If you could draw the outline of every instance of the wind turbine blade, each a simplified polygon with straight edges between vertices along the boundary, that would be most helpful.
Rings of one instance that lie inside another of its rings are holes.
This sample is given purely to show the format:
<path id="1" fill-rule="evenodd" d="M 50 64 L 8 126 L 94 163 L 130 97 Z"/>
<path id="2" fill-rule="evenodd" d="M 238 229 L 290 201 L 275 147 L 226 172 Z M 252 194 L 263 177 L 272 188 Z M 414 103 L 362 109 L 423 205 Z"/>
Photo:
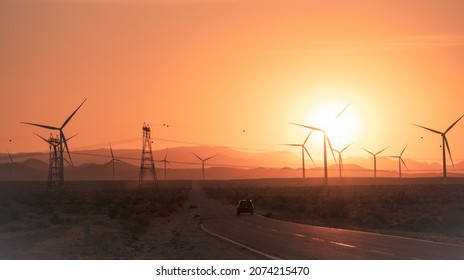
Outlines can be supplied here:
<path id="1" fill-rule="evenodd" d="M 309 152 L 305 146 L 303 146 L 304 149 L 306 153 L 313 163 L 314 166 L 316 166 L 315 162 L 314 161 Z"/>
<path id="2" fill-rule="evenodd" d="M 199 157 L 199 156 L 192 152 L 192 154 L 196 156 L 199 160 L 203 162 L 203 159 Z"/>
<path id="3" fill-rule="evenodd" d="M 448 141 L 445 135 L 443 135 L 445 142 L 445 144 L 449 154 L 451 162 L 452 162 L 452 166 L 454 167 L 454 164 L 451 153 Z"/>
<path id="4" fill-rule="evenodd" d="M 335 119 L 338 119 L 343 112 L 348 108 L 350 104 L 347 104 L 343 109 L 337 116 Z"/>
<path id="5" fill-rule="evenodd" d="M 305 145 L 309 138 L 312 133 L 312 130 L 311 130 L 303 143 L 303 145 Z"/>
<path id="6" fill-rule="evenodd" d="M 400 158 L 402 156 L 408 145 L 407 143 L 406 145 L 402 151 L 400 155 Z"/>
<path id="7" fill-rule="evenodd" d="M 379 155 L 381 153 L 390 147 L 387 147 L 383 149 L 375 154 L 375 156 Z"/>
<path id="8" fill-rule="evenodd" d="M 421 125 L 413 124 L 415 126 L 425 129 L 438 134 L 442 134 L 443 133 L 436 130 L 422 126 Z"/>
<path id="9" fill-rule="evenodd" d="M 459 119 L 454 122 L 444 133 L 445 134 L 455 126 L 464 116 L 463 114 Z"/>
<path id="10" fill-rule="evenodd" d="M 72 136 L 67 139 L 67 141 L 71 140 L 72 139 L 78 135 L 79 134 L 76 134 Z"/>
<path id="11" fill-rule="evenodd" d="M 87 97 L 79 106 L 66 120 L 63 124 L 60 129 L 63 129 L 66 125 L 71 119 L 80 108 L 84 103 L 87 99 Z"/>
<path id="12" fill-rule="evenodd" d="M 212 158 L 217 156 L 218 154 L 211 156 L 205 159 L 204 161 L 206 161 Z"/>
<path id="13" fill-rule="evenodd" d="M 111 143 L 109 143 L 110 149 L 110 151 L 112 159 L 114 159 L 114 156 L 112 148 Z"/>
<path id="14" fill-rule="evenodd" d="M 48 129 L 55 130 L 59 130 L 59 128 L 46 125 L 32 123 L 26 122 L 21 122 L 19 123 L 26 124 L 36 126 Z"/>
<path id="15" fill-rule="evenodd" d="M 323 129 L 318 128 L 310 126 L 300 124 L 294 123 L 289 123 L 291 124 L 307 128 L 318 131 L 323 131 Z"/>
<path id="16" fill-rule="evenodd" d="M 46 142 L 50 144 L 49 140 L 48 140 L 41 136 L 35 133 L 34 134 Z"/>
<path id="17" fill-rule="evenodd" d="M 325 137 L 326 135 L 325 139 L 326 138 L 329 145 L 330 150 L 333 156 L 335 162 L 337 165 L 337 161 L 334 153 L 333 148 L 331 144 L 330 140 L 326 132 L 324 130 Z"/>
<path id="18" fill-rule="evenodd" d="M 13 163 L 13 159 L 9 151 L 10 150 L 7 150 L 9 157 L 11 163 Z"/>
<path id="19" fill-rule="evenodd" d="M 283 144 L 281 145 L 291 146 L 295 146 L 300 147 L 304 145 L 301 144 Z"/>
<path id="20" fill-rule="evenodd" d="M 63 142 L 65 145 L 66 150 L 70 161 L 71 163 L 72 166 L 73 164 L 72 160 L 67 143 L 67 141 L 63 132 L 62 131 L 61 129 L 60 132 L 61 138 Z"/>
<path id="21" fill-rule="evenodd" d="M 103 166 L 105 168 L 111 163 L 115 160 L 113 159 L 109 161 Z"/>
<path id="22" fill-rule="evenodd" d="M 342 152 L 344 151 L 351 146 L 353 144 L 350 144 L 348 145 L 339 152 Z"/>
<path id="23" fill-rule="evenodd" d="M 375 154 L 374 154 L 368 150 L 362 147 L 361 148 L 373 156 L 375 156 Z"/>
<path id="24" fill-rule="evenodd" d="M 113 160 L 119 162 L 123 163 L 130 164 L 122 160 L 116 158 Z"/>
<path id="25" fill-rule="evenodd" d="M 67 159 L 63 158 L 66 163 L 70 166 L 73 167 L 73 164 L 68 161 Z"/>
<path id="26" fill-rule="evenodd" d="M 409 172 L 409 169 L 403 159 L 401 157 L 399 158 L 400 160 Z"/>

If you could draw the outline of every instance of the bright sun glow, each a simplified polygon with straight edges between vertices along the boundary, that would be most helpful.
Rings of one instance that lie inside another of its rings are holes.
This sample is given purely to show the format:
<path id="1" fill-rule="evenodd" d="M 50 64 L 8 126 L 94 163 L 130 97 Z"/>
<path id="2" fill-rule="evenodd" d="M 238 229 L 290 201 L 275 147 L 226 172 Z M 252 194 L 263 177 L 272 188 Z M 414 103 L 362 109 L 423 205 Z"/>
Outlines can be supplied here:
<path id="1" fill-rule="evenodd" d="M 362 126 L 362 122 L 354 104 L 341 100 L 326 100 L 310 108 L 306 123 L 308 125 L 320 128 L 326 130 L 334 149 L 340 150 L 356 141 L 361 132 Z M 313 141 L 322 142 L 322 133 L 314 133 Z"/>

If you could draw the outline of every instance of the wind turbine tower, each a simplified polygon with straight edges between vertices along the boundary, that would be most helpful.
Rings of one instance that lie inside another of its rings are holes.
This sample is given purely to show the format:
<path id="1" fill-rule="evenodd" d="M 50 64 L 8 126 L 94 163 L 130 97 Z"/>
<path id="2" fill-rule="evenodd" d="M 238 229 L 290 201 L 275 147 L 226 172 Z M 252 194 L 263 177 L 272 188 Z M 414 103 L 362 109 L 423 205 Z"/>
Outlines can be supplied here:
<path id="1" fill-rule="evenodd" d="M 370 154 L 374 157 L 374 175 L 375 179 L 377 177 L 376 174 L 376 159 L 377 155 L 378 155 L 382 152 L 386 150 L 388 147 L 385 148 L 376 153 L 373 153 L 364 148 L 361 148 Z"/>
<path id="2" fill-rule="evenodd" d="M 305 140 L 302 144 L 283 144 L 289 146 L 301 147 L 302 155 L 302 175 L 304 180 L 306 178 L 305 171 L 305 151 L 313 163 L 315 166 L 315 164 L 310 154 L 305 145 L 307 142 L 312 132 L 312 130 L 308 135 Z"/>
<path id="3" fill-rule="evenodd" d="M 145 181 L 145 177 L 148 172 L 152 175 L 152 179 L 155 186 L 158 186 L 158 181 L 154 162 L 153 157 L 152 150 L 151 130 L 148 124 L 144 123 L 142 128 L 143 134 L 143 141 L 142 146 L 143 144 L 142 153 L 141 164 L 139 176 L 139 186 L 144 185 Z"/>
<path id="4" fill-rule="evenodd" d="M 192 151 L 192 155 L 193 153 L 202 163 L 202 177 L 204 182 L 205 180 L 205 170 L 204 168 L 205 162 L 214 157 L 218 155 L 217 154 L 204 159 L 200 157 L 194 153 Z"/>
<path id="5" fill-rule="evenodd" d="M 64 162 L 65 160 L 63 155 L 64 147 L 68 155 L 70 161 L 72 166 L 72 161 L 69 150 L 66 138 L 63 131 L 64 128 L 80 108 L 84 103 L 88 99 L 85 99 L 77 108 L 63 123 L 60 127 L 56 127 L 47 125 L 25 122 L 21 122 L 21 123 L 40 127 L 51 130 L 55 130 L 59 131 L 59 137 L 53 138 L 53 145 L 57 144 L 57 147 L 53 146 L 53 150 L 56 148 L 57 153 L 57 157 L 54 161 L 50 161 L 50 169 L 52 164 L 52 163 L 56 165 L 52 167 L 56 169 L 53 173 L 53 177 L 52 184 L 63 188 L 64 180 Z"/>
<path id="6" fill-rule="evenodd" d="M 463 114 L 462 116 L 451 125 L 450 125 L 446 131 L 442 132 L 429 128 L 420 125 L 414 124 L 412 124 L 416 126 L 425 129 L 442 136 L 442 143 L 441 147 L 442 147 L 443 167 L 443 176 L 446 180 L 447 175 L 446 162 L 446 153 L 445 149 L 447 149 L 449 154 L 449 156 L 453 166 L 454 168 L 454 164 L 453 162 L 449 145 L 446 135 L 464 116 Z"/>

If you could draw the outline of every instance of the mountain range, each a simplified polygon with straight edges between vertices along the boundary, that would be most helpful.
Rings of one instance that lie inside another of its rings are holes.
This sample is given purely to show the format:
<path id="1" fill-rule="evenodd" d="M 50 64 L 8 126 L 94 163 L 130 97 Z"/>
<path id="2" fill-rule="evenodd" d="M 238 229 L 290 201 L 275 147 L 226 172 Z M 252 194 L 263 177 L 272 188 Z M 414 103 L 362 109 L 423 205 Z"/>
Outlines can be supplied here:
<path id="1" fill-rule="evenodd" d="M 179 147 L 153 151 L 158 179 L 164 179 L 164 165 L 162 161 L 166 155 L 169 162 L 166 169 L 167 179 L 201 179 L 201 162 L 196 158 L 195 154 L 202 158 L 213 157 L 205 163 L 205 173 L 207 179 L 247 179 L 270 178 L 297 178 L 302 176 L 301 163 L 301 158 L 293 153 L 284 151 L 255 153 L 240 151 L 224 147 L 192 146 L 194 147 Z M 81 150 L 71 152 L 73 167 L 66 163 L 65 170 L 65 179 L 70 180 L 107 180 L 112 179 L 112 172 L 111 155 L 109 149 L 96 149 L 94 150 Z M 11 163 L 8 154 L 0 154 L 0 180 L 46 180 L 48 175 L 48 153 L 23 153 L 19 154 L 12 154 L 13 163 Z M 120 180 L 137 180 L 139 173 L 141 150 L 134 149 L 113 150 L 114 157 L 124 162 L 115 161 L 115 179 Z M 343 177 L 373 177 L 373 158 L 368 158 L 344 158 Z M 403 177 L 424 177 L 441 176 L 441 164 L 422 162 L 404 158 L 409 170 L 403 167 Z M 378 157 L 377 162 L 377 177 L 398 177 L 398 160 L 386 157 Z M 316 162 L 316 167 L 306 158 L 306 177 L 323 177 L 323 162 Z M 450 176 L 460 176 L 464 168 L 464 162 L 460 162 L 449 168 Z M 329 170 L 329 177 L 338 177 L 338 166 L 332 161 Z"/>

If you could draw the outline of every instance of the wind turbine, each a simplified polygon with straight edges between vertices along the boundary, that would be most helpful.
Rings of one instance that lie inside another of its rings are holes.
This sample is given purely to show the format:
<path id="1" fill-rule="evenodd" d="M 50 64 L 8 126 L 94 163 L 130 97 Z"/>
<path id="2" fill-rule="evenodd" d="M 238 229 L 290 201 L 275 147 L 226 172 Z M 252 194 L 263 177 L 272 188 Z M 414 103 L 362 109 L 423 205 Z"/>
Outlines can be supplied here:
<path id="1" fill-rule="evenodd" d="M 58 165 L 57 167 L 60 171 L 60 175 L 58 179 L 57 185 L 61 187 L 63 186 L 64 180 L 64 172 L 63 168 L 64 164 L 63 149 L 63 143 L 72 166 L 72 158 L 71 158 L 66 138 L 63 131 L 64 128 L 84 103 L 87 99 L 85 99 L 77 108 L 63 123 L 60 127 L 56 127 L 47 125 L 33 123 L 27 122 L 21 122 L 21 123 L 40 127 L 51 130 L 55 130 L 59 131 L 58 148 Z"/>
<path id="2" fill-rule="evenodd" d="M 367 149 L 363 148 L 361 148 L 370 154 L 374 157 L 374 177 L 378 177 L 376 175 L 376 156 L 380 154 L 381 152 L 385 151 L 388 147 L 385 148 L 376 153 L 372 153 L 372 152 L 367 150 Z"/>
<path id="3" fill-rule="evenodd" d="M 305 146 L 305 145 L 309 138 L 312 132 L 312 130 L 308 135 L 305 140 L 302 144 L 285 144 L 283 145 L 292 146 L 301 147 L 302 153 L 302 167 L 303 179 L 306 178 L 305 175 L 305 151 L 313 163 L 315 166 L 315 164 L 309 152 Z"/>
<path id="4" fill-rule="evenodd" d="M 112 168 L 113 182 L 115 179 L 115 162 L 117 161 L 123 163 L 127 163 L 123 161 L 114 157 L 114 154 L 112 148 L 111 143 L 109 144 L 110 146 L 110 151 L 112 159 L 105 164 L 104 167 L 108 166 L 111 162 L 112 164 Z"/>
<path id="5" fill-rule="evenodd" d="M 338 160 L 339 170 L 339 176 L 341 179 L 342 175 L 342 170 L 343 166 L 341 165 L 343 165 L 342 160 L 342 155 L 341 155 L 343 151 L 344 151 L 352 145 L 350 144 L 348 145 L 339 151 L 335 149 L 332 150 L 336 152 L 337 152 L 339 156 L 339 162 Z"/>
<path id="6" fill-rule="evenodd" d="M 323 141 L 324 157 L 324 176 L 326 184 L 328 180 L 328 176 L 327 157 L 327 146 L 326 144 L 328 143 L 333 156 L 335 163 L 336 161 L 335 156 L 333 152 L 332 146 L 329 138 L 325 130 L 324 130 L 320 128 L 304 125 L 295 123 L 290 123 L 292 124 L 300 126 L 311 129 L 311 130 L 318 131 L 322 132 L 324 137 Z"/>
<path id="7" fill-rule="evenodd" d="M 205 174 L 204 165 L 206 161 L 216 156 L 217 156 L 217 154 L 204 159 L 200 157 L 194 153 L 192 151 L 192 154 L 196 156 L 202 163 L 202 172 L 203 180 L 205 180 Z"/>
<path id="8" fill-rule="evenodd" d="M 399 164 L 399 177 L 402 178 L 402 163 L 408 170 L 408 168 L 403 159 L 402 160 L 402 156 L 408 145 L 409 144 L 407 144 L 402 151 L 399 156 L 389 156 L 393 158 L 398 158 Z"/>
<path id="9" fill-rule="evenodd" d="M 12 157 L 9 151 L 10 150 L 7 150 L 10 161 L 11 168 L 12 172 L 11 177 L 12 175 L 12 179 L 14 182 L 15 178 L 15 171 L 14 162 Z"/>
<path id="10" fill-rule="evenodd" d="M 328 179 L 328 175 L 327 156 L 327 148 L 326 144 L 328 143 L 335 162 L 337 162 L 335 158 L 335 157 L 331 143 L 326 131 L 325 129 L 295 123 L 291 123 L 291 124 L 301 126 L 313 130 L 322 132 L 324 137 L 323 141 L 324 157 L 324 174 L 325 182 L 327 185 Z M 351 104 L 347 104 L 337 115 L 334 120 L 337 120 L 342 114 L 349 106 Z"/>
<path id="11" fill-rule="evenodd" d="M 171 167 L 172 166 L 170 162 L 167 160 L 168 150 L 169 149 L 166 149 L 166 153 L 164 159 L 157 162 L 163 162 L 164 164 L 164 178 L 166 181 L 167 177 L 167 165 L 168 163 Z"/>
<path id="12" fill-rule="evenodd" d="M 421 128 L 425 129 L 442 136 L 442 147 L 443 167 L 443 177 L 445 178 L 447 177 L 446 162 L 446 158 L 445 145 L 448 151 L 449 155 L 449 156 L 453 166 L 454 168 L 454 164 L 453 162 L 449 145 L 448 141 L 446 137 L 446 133 L 448 133 L 464 116 L 463 114 L 459 119 L 458 119 L 451 125 L 448 128 L 445 132 L 441 132 L 433 129 L 422 126 L 421 125 L 413 124 L 414 125 Z"/>

